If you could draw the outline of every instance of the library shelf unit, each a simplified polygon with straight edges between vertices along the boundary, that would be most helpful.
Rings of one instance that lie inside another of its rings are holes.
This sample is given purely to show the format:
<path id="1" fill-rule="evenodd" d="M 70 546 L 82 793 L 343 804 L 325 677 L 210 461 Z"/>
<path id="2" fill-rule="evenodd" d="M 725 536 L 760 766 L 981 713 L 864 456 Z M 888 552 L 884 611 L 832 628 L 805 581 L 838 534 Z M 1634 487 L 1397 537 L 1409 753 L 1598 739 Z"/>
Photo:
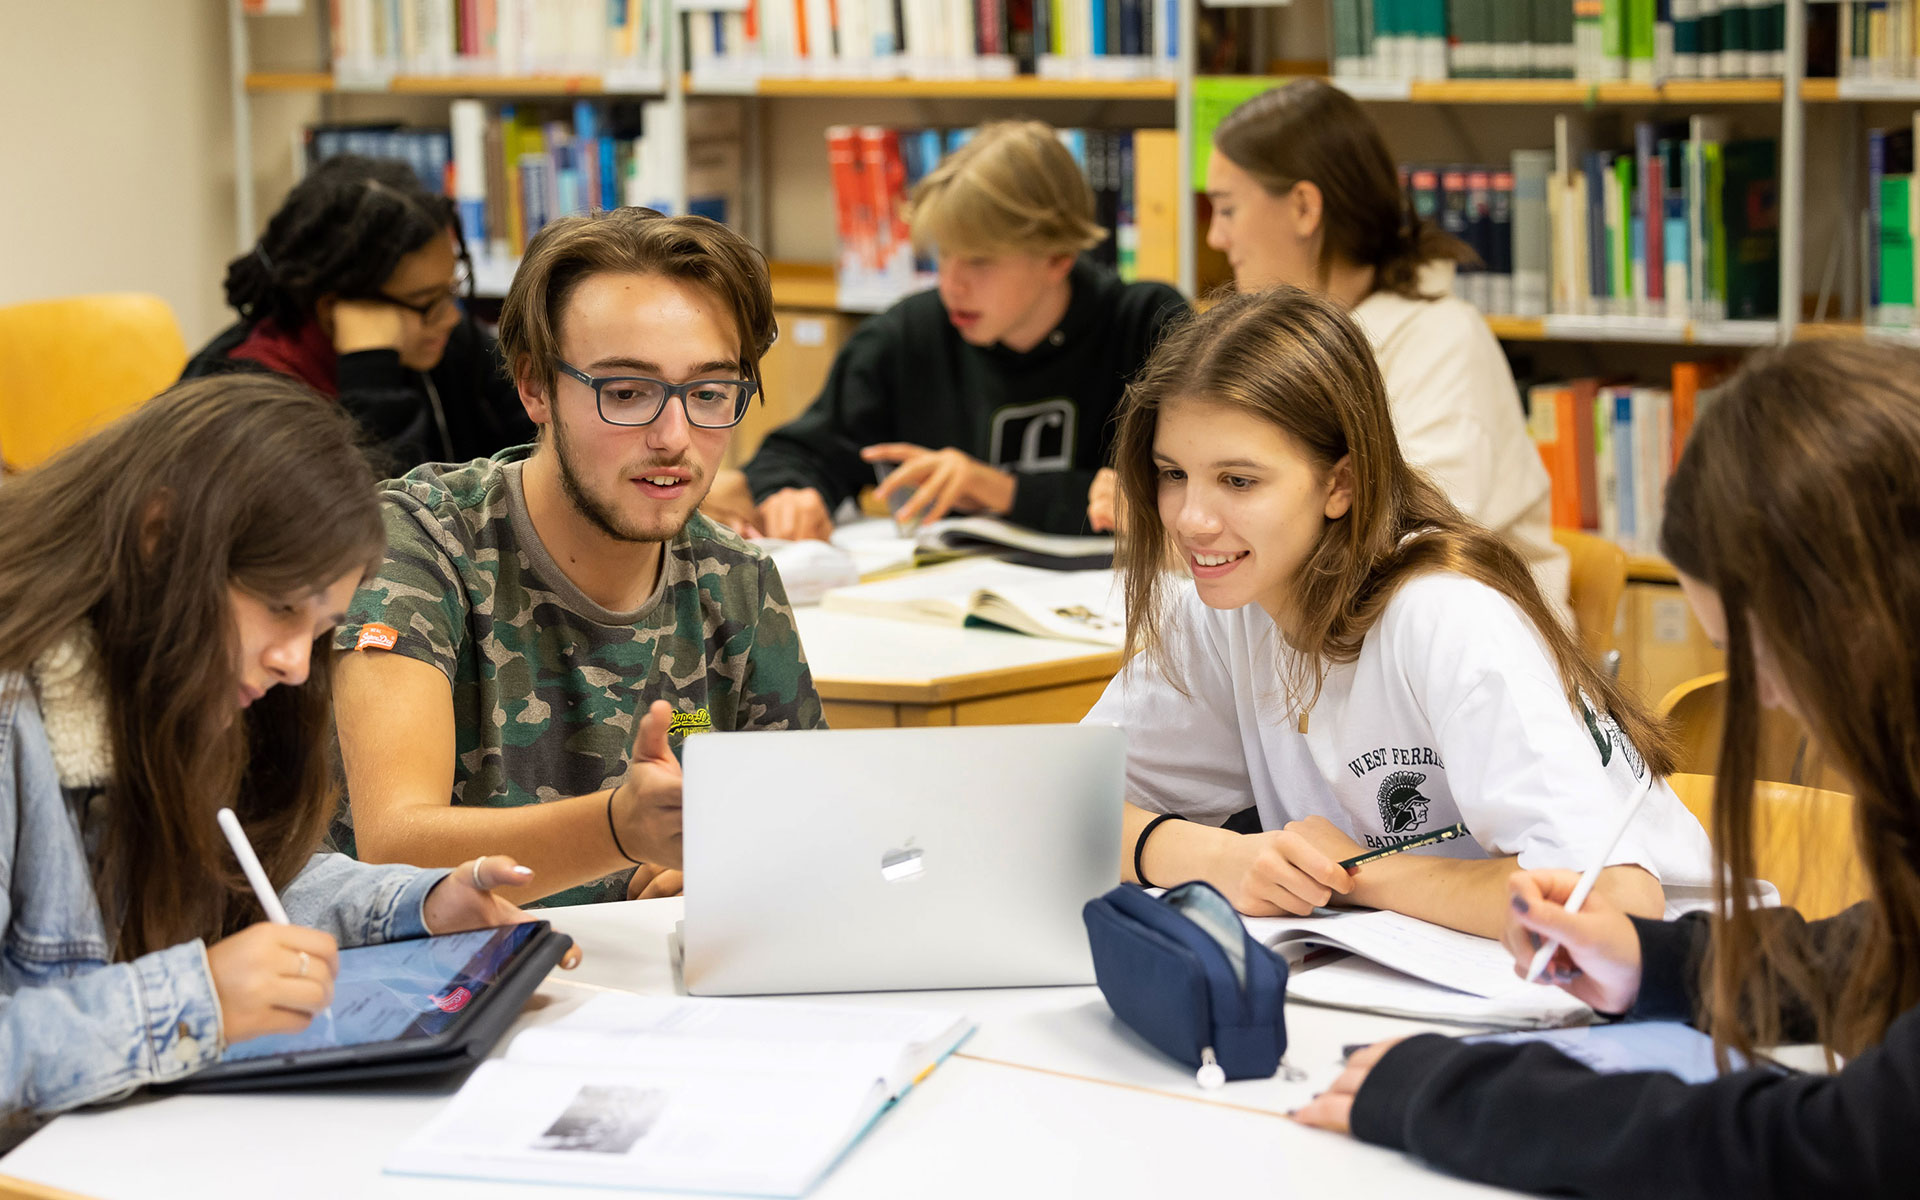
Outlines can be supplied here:
<path id="1" fill-rule="evenodd" d="M 255 231 L 248 105 L 251 97 L 293 93 L 350 96 L 549 98 L 645 96 L 662 98 L 682 111 L 688 98 L 735 98 L 745 103 L 745 231 L 766 244 L 768 214 L 785 179 L 764 168 L 763 106 L 788 100 L 844 102 L 849 122 L 863 119 L 862 102 L 893 101 L 926 105 L 946 122 L 965 120 L 966 105 L 1032 104 L 1036 116 L 1076 105 L 1127 103 L 1148 123 L 1172 125 L 1179 138 L 1178 285 L 1191 295 L 1196 289 L 1199 234 L 1194 193 L 1195 88 L 1200 78 L 1191 48 L 1174 60 L 1172 78 L 943 78 L 694 76 L 683 67 L 679 21 L 664 23 L 665 69 L 656 81 L 639 72 L 604 75 L 589 72 L 525 76 L 396 74 L 385 78 L 341 79 L 326 70 L 253 70 L 242 0 L 228 0 L 237 151 L 236 180 L 239 245 L 250 245 Z M 1738 347 L 1810 337 L 1904 337 L 1903 333 L 1832 321 L 1802 327 L 1806 250 L 1807 107 L 1920 102 L 1920 79 L 1805 79 L 1808 0 L 1787 0 L 1784 77 L 1776 79 L 1670 79 L 1663 82 L 1525 79 L 1331 80 L 1368 105 L 1456 107 L 1478 115 L 1492 109 L 1720 108 L 1749 111 L 1774 105 L 1779 109 L 1780 317 L 1775 322 L 1714 325 L 1641 319 L 1489 316 L 1495 335 L 1510 342 L 1613 342 Z M 840 308 L 827 267 L 812 263 L 783 263 L 775 271 L 780 302 L 822 311 Z M 1174 37 L 1183 48 L 1196 46 L 1196 0 L 1180 0 Z M 1326 62 L 1298 58 L 1274 64 L 1273 84 L 1326 70 Z"/>

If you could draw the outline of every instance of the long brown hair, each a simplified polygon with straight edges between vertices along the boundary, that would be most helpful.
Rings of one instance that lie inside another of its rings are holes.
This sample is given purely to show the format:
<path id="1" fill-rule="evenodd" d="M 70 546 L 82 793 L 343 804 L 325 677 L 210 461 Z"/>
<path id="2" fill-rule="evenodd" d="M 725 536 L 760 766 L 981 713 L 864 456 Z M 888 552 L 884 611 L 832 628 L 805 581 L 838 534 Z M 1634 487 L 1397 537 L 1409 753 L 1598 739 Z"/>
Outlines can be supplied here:
<path id="1" fill-rule="evenodd" d="M 1375 287 L 1415 299 L 1431 298 L 1420 293 L 1418 278 L 1423 264 L 1440 258 L 1470 264 L 1478 261 L 1471 248 L 1416 215 L 1399 184 L 1397 170 L 1380 134 L 1357 101 L 1343 91 L 1317 79 L 1300 79 L 1250 98 L 1233 109 L 1214 130 L 1213 147 L 1273 195 L 1282 195 L 1303 181 L 1315 184 L 1323 195 L 1319 273 L 1324 284 L 1335 258 L 1375 269 Z"/>
<path id="2" fill-rule="evenodd" d="M 1550 609 L 1525 562 L 1498 536 L 1461 514 L 1430 480 L 1403 459 L 1392 425 L 1383 382 L 1366 336 L 1336 304 L 1297 288 L 1285 286 L 1231 297 L 1167 335 L 1122 400 L 1114 455 L 1127 521 L 1117 560 L 1124 577 L 1128 652 L 1143 652 L 1176 687 L 1178 666 L 1162 654 L 1155 627 L 1173 588 L 1188 585 L 1163 569 L 1171 539 L 1160 515 L 1153 449 L 1159 411 L 1171 401 L 1192 397 L 1250 413 L 1282 429 L 1323 473 L 1346 458 L 1352 475 L 1352 504 L 1344 516 L 1328 522 L 1291 583 L 1297 627 L 1288 631 L 1292 665 L 1284 679 L 1290 700 L 1305 712 L 1317 699 L 1327 664 L 1352 662 L 1398 587 L 1421 574 L 1450 571 L 1479 581 L 1510 599 L 1540 633 L 1576 712 L 1584 701 L 1612 716 L 1655 774 L 1670 773 L 1674 757 L 1668 736 L 1646 709 L 1586 659 L 1559 617 Z"/>
<path id="3" fill-rule="evenodd" d="M 305 686 L 274 688 L 236 718 L 237 658 L 229 585 L 268 599 L 306 594 L 353 570 L 376 566 L 385 542 L 373 476 L 356 444 L 353 424 L 334 404 L 279 375 L 242 373 L 183 382 L 33 472 L 0 486 L 0 671 L 22 672 L 84 620 L 97 635 L 113 762 L 96 888 L 120 957 L 132 957 L 197 937 L 216 938 L 262 916 L 215 823 L 216 809 L 233 806 L 277 888 L 292 880 L 318 845 L 335 803 L 330 764 L 330 654 L 317 644 Z"/>
<path id="4" fill-rule="evenodd" d="M 1720 1045 L 1748 1053 L 1779 1041 L 1779 1002 L 1786 993 L 1811 1005 L 1822 1044 L 1849 1056 L 1880 1040 L 1895 1015 L 1920 1002 L 1920 643 L 1920 559 L 1913 553 L 1920 516 L 1920 352 L 1868 343 L 1808 342 L 1754 354 L 1702 414 L 1669 486 L 1661 545 L 1678 570 L 1716 590 L 1726 611 L 1727 708 L 1715 786 L 1713 843 L 1723 866 L 1703 1014 Z M 1872 888 L 1867 932 L 1846 969 L 1809 962 L 1757 919 L 1750 888 L 1756 878 L 1753 798 L 1759 715 L 1755 638 L 1764 644 L 1814 738 L 1855 789 L 1854 836 Z"/>

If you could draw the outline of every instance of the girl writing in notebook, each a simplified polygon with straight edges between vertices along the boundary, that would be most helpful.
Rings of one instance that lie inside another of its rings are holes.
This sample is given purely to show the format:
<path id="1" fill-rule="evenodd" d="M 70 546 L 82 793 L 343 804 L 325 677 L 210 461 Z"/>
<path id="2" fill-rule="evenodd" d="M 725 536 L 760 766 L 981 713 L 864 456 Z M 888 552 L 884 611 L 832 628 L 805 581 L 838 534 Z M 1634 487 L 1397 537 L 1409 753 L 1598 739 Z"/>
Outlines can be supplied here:
<path id="1" fill-rule="evenodd" d="M 438 871 L 368 866 L 316 851 L 336 803 L 331 771 L 327 637 L 364 574 L 380 562 L 384 540 L 373 479 L 338 408 L 285 378 L 248 374 L 179 384 L 116 425 L 0 489 L 0 922 L 5 924 L 0 994 L 0 1147 L 26 1134 L 36 1118 L 188 1075 L 248 1038 L 300 1030 L 331 1001 L 338 947 L 526 920 L 489 888 L 527 882 L 513 860 L 498 855 Z M 294 924 L 268 924 L 215 820 L 220 807 L 234 808 Z"/>
<path id="2" fill-rule="evenodd" d="M 1913 1195 L 1912 1143 L 1920 1125 L 1920 682 L 1920 577 L 1913 546 L 1920 518 L 1920 354 L 1887 345 L 1809 342 L 1755 355 L 1702 414 L 1669 487 L 1661 542 L 1703 627 L 1727 652 L 1726 712 L 1713 804 L 1721 910 L 1668 923 L 1641 919 L 1596 892 L 1576 914 L 1566 910 L 1575 876 L 1560 870 L 1515 874 L 1506 943 L 1523 971 L 1544 938 L 1561 942 L 1553 966 L 1562 985 L 1601 1012 L 1694 1022 L 1732 1052 L 1817 1040 L 1846 1064 L 1834 1075 L 1792 1075 L 1758 1067 L 1692 1087 L 1665 1073 L 1596 1075 L 1546 1046 L 1470 1046 L 1430 1035 L 1358 1052 L 1332 1089 L 1296 1115 L 1305 1121 L 1413 1152 L 1453 1172 L 1521 1189 L 1596 1196 L 1885 1197 Z M 1753 905 L 1757 731 L 1762 705 L 1799 717 L 1854 789 L 1852 836 L 1871 898 L 1826 921 Z"/>
<path id="3" fill-rule="evenodd" d="M 1316 291 L 1352 314 L 1376 354 L 1403 456 L 1430 475 L 1457 509 L 1502 535 L 1534 572 L 1552 604 L 1564 604 L 1568 588 L 1568 558 L 1551 539 L 1549 479 L 1526 428 L 1521 400 L 1506 358 L 1480 312 L 1452 293 L 1453 265 L 1473 258 L 1471 250 L 1414 213 L 1383 139 L 1359 103 L 1345 92 L 1319 80 L 1301 79 L 1254 97 L 1237 106 L 1215 129 L 1205 186 L 1212 208 L 1207 243 L 1227 255 L 1238 291 L 1256 291 L 1282 283 Z M 1112 525 L 1097 485 L 1089 515 L 1096 528 Z"/>
<path id="4" fill-rule="evenodd" d="M 1393 910 L 1490 937 L 1500 932 L 1513 868 L 1584 867 L 1636 802 L 1642 806 L 1598 886 L 1619 908 L 1654 917 L 1663 911 L 1663 885 L 1706 885 L 1707 838 L 1663 781 L 1671 754 L 1655 720 L 1611 679 L 1585 660 L 1512 547 L 1463 515 L 1400 455 L 1379 370 L 1363 332 L 1337 305 L 1302 290 L 1287 287 L 1230 298 L 1168 337 L 1129 392 L 1119 419 L 1115 456 L 1129 532 L 1121 546 L 1131 659 L 1086 720 L 1121 724 L 1128 736 L 1125 875 L 1161 886 L 1205 878 L 1246 914 L 1305 914 L 1329 901 Z M 1342 860 L 1460 822 L 1471 835 L 1346 871 Z M 1252 804 L 1266 832 L 1242 834 L 1218 826 Z"/>
<path id="5" fill-rule="evenodd" d="M 451 199 L 425 187 L 407 163 L 344 155 L 324 161 L 295 186 L 254 247 L 227 265 L 225 296 L 241 318 L 200 351 L 185 369 L 188 378 L 235 370 L 270 371 L 295 378 L 338 402 L 358 424 L 379 470 L 396 476 L 424 462 L 464 462 L 534 438 L 533 431 L 491 338 L 461 312 L 469 289 L 470 263 Z"/>

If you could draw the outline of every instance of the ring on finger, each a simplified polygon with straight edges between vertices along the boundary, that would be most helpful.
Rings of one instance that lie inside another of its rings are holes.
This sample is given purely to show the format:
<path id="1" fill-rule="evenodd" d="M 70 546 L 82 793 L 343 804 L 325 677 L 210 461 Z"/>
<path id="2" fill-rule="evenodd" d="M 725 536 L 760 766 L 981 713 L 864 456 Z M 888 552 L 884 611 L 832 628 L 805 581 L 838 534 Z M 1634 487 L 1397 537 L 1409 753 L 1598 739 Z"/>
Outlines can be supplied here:
<path id="1" fill-rule="evenodd" d="M 297 952 L 298 956 L 298 963 L 297 976 L 303 978 L 307 976 L 310 963 L 310 956 L 308 952 L 301 950 Z"/>
<path id="2" fill-rule="evenodd" d="M 481 856 L 474 860 L 472 867 L 473 884 L 476 890 L 484 891 L 486 888 L 481 879 L 480 870 L 481 864 L 487 856 Z"/>

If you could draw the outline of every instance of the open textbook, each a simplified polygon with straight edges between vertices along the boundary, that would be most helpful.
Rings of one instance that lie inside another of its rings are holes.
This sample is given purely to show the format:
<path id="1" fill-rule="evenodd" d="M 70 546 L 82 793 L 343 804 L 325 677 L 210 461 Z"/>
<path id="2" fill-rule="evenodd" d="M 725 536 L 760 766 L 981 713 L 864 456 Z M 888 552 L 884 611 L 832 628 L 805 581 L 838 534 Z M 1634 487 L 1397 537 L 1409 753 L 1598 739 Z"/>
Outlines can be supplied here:
<path id="1" fill-rule="evenodd" d="M 1111 536 L 1056 535 L 1037 532 L 994 517 L 961 517 L 944 519 L 910 531 L 906 537 L 890 518 L 874 518 L 843 523 L 834 530 L 831 544 L 847 551 L 857 565 L 861 578 L 942 562 L 959 557 L 985 555 L 1014 558 L 1024 565 L 1060 570 L 1110 567 L 1116 544 Z"/>
<path id="2" fill-rule="evenodd" d="M 1592 1009 L 1557 987 L 1523 981 L 1514 974 L 1512 957 L 1496 942 L 1393 912 L 1373 911 L 1298 918 L 1244 918 L 1256 939 L 1280 952 L 1294 968 L 1289 975 L 1287 999 L 1327 1006 L 1495 1028 L 1547 1028 L 1591 1022 Z M 1348 953 L 1317 963 L 1309 957 L 1317 947 Z"/>
<path id="3" fill-rule="evenodd" d="M 401 1146 L 385 1166 L 388 1173 L 570 1185 L 795 1197 L 806 1192 L 887 1107 L 965 1040 L 973 1025 L 957 1013 L 825 1006 L 759 1000 L 603 995 L 557 1021 L 518 1033 L 504 1057 L 483 1063 L 435 1118 Z"/>
<path id="4" fill-rule="evenodd" d="M 923 551 L 997 554 L 1011 551 L 1020 554 L 1028 565 L 1052 567 L 1083 566 L 1110 566 L 1116 540 L 1110 535 L 1066 535 L 1041 533 L 994 517 L 974 516 L 945 519 L 925 526 L 916 534 L 916 542 Z M 1079 560 L 1104 559 L 1099 564 Z"/>
<path id="5" fill-rule="evenodd" d="M 971 560 L 827 591 L 820 602 L 823 609 L 948 625 L 986 623 L 1037 636 L 1061 638 L 1118 647 L 1124 642 L 1123 598 L 1113 570 L 1053 571 L 990 560 Z"/>

